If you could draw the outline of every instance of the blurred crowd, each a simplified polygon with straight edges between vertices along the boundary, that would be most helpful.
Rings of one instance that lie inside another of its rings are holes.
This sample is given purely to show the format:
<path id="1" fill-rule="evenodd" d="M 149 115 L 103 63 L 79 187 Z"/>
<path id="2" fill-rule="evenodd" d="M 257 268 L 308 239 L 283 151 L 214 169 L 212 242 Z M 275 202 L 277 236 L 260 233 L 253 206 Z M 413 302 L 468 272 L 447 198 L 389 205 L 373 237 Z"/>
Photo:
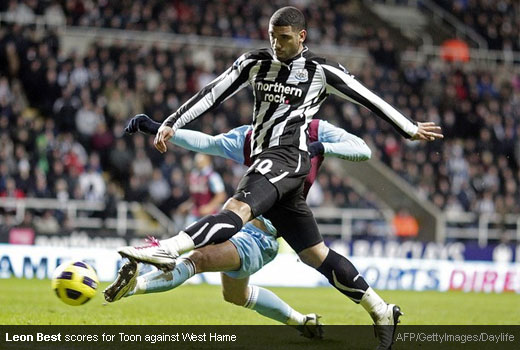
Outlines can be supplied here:
<path id="1" fill-rule="evenodd" d="M 173 45 L 165 49 L 154 45 L 146 47 L 130 43 L 92 44 L 84 55 L 62 53 L 57 35 L 51 30 L 40 33 L 30 26 L 2 25 L 0 29 L 0 197 L 30 197 L 105 201 L 108 207 L 104 215 L 113 216 L 116 212 L 115 203 L 120 199 L 131 201 L 151 201 L 172 217 L 178 206 L 188 198 L 186 176 L 193 167 L 193 154 L 176 147 L 163 156 L 153 148 L 153 138 L 142 135 L 126 136 L 123 129 L 128 119 L 135 114 L 143 112 L 160 122 L 202 87 L 231 65 L 241 52 L 219 49 L 209 52 L 195 52 L 189 46 Z M 380 159 L 416 188 L 419 194 L 444 210 L 457 212 L 470 211 L 479 212 L 520 213 L 520 77 L 501 67 L 473 71 L 460 65 L 401 63 L 385 30 L 379 30 L 366 45 L 372 57 L 355 74 L 359 80 L 405 114 L 418 121 L 434 121 L 442 125 L 445 139 L 435 143 L 416 143 L 403 140 L 389 125 L 366 110 L 347 102 L 331 98 L 317 115 L 361 137 L 371 146 L 374 158 Z M 122 20 L 115 2 L 69 1 L 62 7 L 60 2 L 31 0 L 24 3 L 35 13 L 46 13 L 50 8 L 65 9 L 67 21 L 75 24 L 126 27 L 142 22 Z M 325 166 L 309 199 L 312 205 L 358 208 L 372 208 L 377 205 L 371 195 L 360 197 L 351 187 L 350 180 L 328 171 Z M 190 128 L 213 134 L 224 132 L 233 127 L 251 122 L 251 95 L 243 90 L 213 112 L 190 124 Z M 206 5 L 184 5 L 180 2 L 136 1 L 129 8 L 149 8 L 153 20 L 133 29 L 173 30 L 163 16 L 179 15 L 179 6 L 198 11 Z M 228 194 L 232 193 L 245 169 L 229 161 L 215 158 L 215 169 L 222 174 Z M 189 29 L 207 35 L 229 35 L 221 28 L 228 28 L 230 35 L 235 35 L 230 24 L 220 26 L 216 23 L 208 29 L 186 24 Z M 264 38 L 255 21 L 251 26 L 241 21 L 245 36 Z M 68 219 L 61 213 L 37 213 L 61 224 Z M 228 1 L 206 13 L 209 24 L 212 15 L 227 10 Z M 79 7 L 88 5 L 100 9 L 71 15 Z M 309 25 L 319 28 L 336 22 L 331 19 Z M 154 16 L 156 6 L 171 6 L 170 10 L 161 8 L 160 15 Z M 180 34 L 185 30 L 183 22 L 176 21 Z M 219 18 L 244 18 L 227 13 Z M 113 18 L 109 23 L 100 22 L 101 18 Z M 270 11 L 253 16 L 267 16 Z"/>
<path id="2" fill-rule="evenodd" d="M 260 2 L 254 2 L 243 0 L 221 1 L 194 1 L 128 0 L 116 1 L 94 0 L 30 0 L 24 1 L 10 0 L 0 3 L 0 12 L 6 12 L 19 19 L 33 20 L 36 15 L 44 16 L 50 23 L 132 30 L 158 31 L 182 34 L 193 34 L 247 40 L 252 39 L 267 40 L 267 26 L 270 15 L 280 6 L 289 5 L 297 6 L 305 13 L 309 26 L 308 43 L 332 44 L 344 46 L 365 46 L 375 36 L 374 27 L 359 25 L 358 1 L 325 0 L 321 1 L 299 0 Z M 520 3 L 515 0 L 433 0 L 440 6 L 457 17 L 465 24 L 475 30 L 487 40 L 490 49 L 520 51 Z M 383 0 L 392 4 L 409 4 L 409 0 Z"/>
<path id="3" fill-rule="evenodd" d="M 382 121 L 377 121 L 365 109 L 355 113 L 349 105 L 343 104 L 348 123 L 348 130 L 363 130 L 362 137 L 372 144 L 376 155 L 417 189 L 419 195 L 430 200 L 441 209 L 457 212 L 470 211 L 480 213 L 520 213 L 519 190 L 520 168 L 520 76 L 512 74 L 507 68 L 469 70 L 457 65 L 419 65 L 409 62 L 396 70 L 386 69 L 381 66 L 374 70 L 368 69 L 368 64 L 357 77 L 364 83 L 405 114 L 419 121 L 434 121 L 442 126 L 445 139 L 439 142 L 427 143 L 404 142 L 393 133 L 385 132 L 388 128 Z"/>
<path id="4" fill-rule="evenodd" d="M 339 1 L 335 0 L 317 1 L 303 0 L 258 2 L 242 0 L 222 1 L 195 1 L 129 0 L 115 1 L 93 0 L 31 0 L 25 1 L 11 0 L 0 6 L 0 12 L 8 12 L 14 17 L 31 19 L 36 15 L 43 16 L 54 23 L 78 26 L 85 26 L 132 30 L 140 30 L 186 34 L 191 34 L 247 40 L 251 39 L 268 40 L 267 31 L 270 15 L 281 6 L 290 5 L 298 6 L 304 12 L 309 26 L 308 43 L 332 44 L 346 46 L 360 46 L 366 44 L 366 39 L 374 36 L 374 28 L 357 25 L 358 21 L 355 1 Z"/>
<path id="5" fill-rule="evenodd" d="M 511 51 L 520 51 L 520 2 L 515 0 L 435 0 L 435 2 L 454 15 L 465 24 L 473 29 L 487 40 L 489 49 Z"/>

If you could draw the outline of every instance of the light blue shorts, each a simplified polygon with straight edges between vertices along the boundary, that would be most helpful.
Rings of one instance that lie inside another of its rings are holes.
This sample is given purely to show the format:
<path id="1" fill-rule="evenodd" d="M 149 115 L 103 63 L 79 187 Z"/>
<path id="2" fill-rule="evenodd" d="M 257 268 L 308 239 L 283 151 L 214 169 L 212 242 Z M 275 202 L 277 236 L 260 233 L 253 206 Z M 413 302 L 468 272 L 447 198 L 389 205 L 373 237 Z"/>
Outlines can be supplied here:
<path id="1" fill-rule="evenodd" d="M 278 250 L 278 242 L 274 236 L 264 232 L 252 224 L 248 222 L 239 232 L 229 239 L 236 246 L 241 262 L 240 270 L 224 272 L 227 275 L 236 279 L 243 279 L 253 274 L 259 270 L 265 265 L 270 262 L 276 257 Z"/>

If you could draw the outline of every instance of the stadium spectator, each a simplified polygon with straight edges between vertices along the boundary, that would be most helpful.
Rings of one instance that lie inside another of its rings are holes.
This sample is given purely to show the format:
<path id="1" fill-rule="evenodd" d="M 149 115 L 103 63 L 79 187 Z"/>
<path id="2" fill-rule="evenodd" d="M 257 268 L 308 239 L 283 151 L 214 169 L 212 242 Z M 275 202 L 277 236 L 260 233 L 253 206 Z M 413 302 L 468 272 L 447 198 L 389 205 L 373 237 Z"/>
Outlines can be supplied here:
<path id="1" fill-rule="evenodd" d="M 136 202 L 144 201 L 148 200 L 148 191 L 142 179 L 135 175 L 131 175 L 127 188 L 125 190 L 125 200 L 131 202 L 135 201 Z"/>
<path id="2" fill-rule="evenodd" d="M 4 190 L 0 192 L 0 197 L 9 198 L 17 198 L 15 199 L 25 198 L 25 193 L 19 188 L 17 188 L 15 179 L 11 177 L 8 177 L 5 182 L 5 188 Z"/>
<path id="3" fill-rule="evenodd" d="M 194 158 L 194 168 L 190 173 L 188 179 L 188 183 L 190 195 L 190 199 L 182 204 L 179 208 L 180 213 L 190 213 L 185 223 L 188 225 L 204 216 L 217 213 L 220 209 L 222 205 L 227 198 L 224 183 L 220 174 L 214 171 L 211 157 L 201 153 L 197 153 Z"/>
<path id="4" fill-rule="evenodd" d="M 148 185 L 148 189 L 149 197 L 155 204 L 159 205 L 169 197 L 170 191 L 170 186 L 164 177 L 160 169 L 156 168 L 153 171 L 151 179 Z"/>
<path id="5" fill-rule="evenodd" d="M 31 196 L 37 198 L 51 198 L 52 194 L 50 190 L 47 182 L 47 178 L 43 172 L 41 171 L 36 171 L 37 175 L 36 176 L 36 180 L 35 187 L 31 193 Z"/>
<path id="6" fill-rule="evenodd" d="M 22 222 L 13 225 L 9 230 L 9 244 L 24 244 L 29 245 L 34 243 L 35 233 L 33 215 L 30 211 L 26 210 L 24 213 L 24 216 Z"/>
<path id="7" fill-rule="evenodd" d="M 34 220 L 34 224 L 36 232 L 46 234 L 54 234 L 59 232 L 60 226 L 54 214 L 51 210 L 45 210 L 42 216 L 36 216 Z"/>
<path id="8" fill-rule="evenodd" d="M 121 195 L 121 190 L 114 181 L 109 181 L 107 186 L 107 190 L 105 194 L 104 200 L 105 204 L 105 209 L 100 214 L 101 217 L 105 219 L 108 218 L 112 218 L 117 217 L 118 204 L 123 198 L 122 193 Z"/>
<path id="9" fill-rule="evenodd" d="M 393 219 L 393 225 L 395 234 L 398 238 L 403 239 L 417 238 L 419 231 L 419 225 L 417 219 L 411 215 L 409 211 L 405 208 L 401 208 L 395 215 Z"/>
<path id="10" fill-rule="evenodd" d="M 190 199 L 190 194 L 185 179 L 186 178 L 182 169 L 178 167 L 173 169 L 170 173 L 169 181 L 171 185 L 171 189 L 170 196 L 161 204 L 159 208 L 166 214 L 173 218 L 175 223 L 184 223 L 186 219 L 186 215 L 179 210 L 179 206 L 184 203 Z"/>
<path id="11" fill-rule="evenodd" d="M 109 163 L 109 167 L 114 177 L 117 181 L 121 181 L 125 184 L 125 179 L 128 179 L 130 174 L 129 170 L 132 163 L 133 154 L 128 148 L 126 144 L 124 139 L 120 138 L 115 141 L 115 147 L 111 150 L 110 150 L 108 159 Z"/>
<path id="12" fill-rule="evenodd" d="M 85 171 L 80 174 L 78 180 L 79 187 L 77 188 L 82 192 L 77 192 L 77 197 L 81 198 L 82 197 L 89 201 L 98 202 L 104 199 L 106 189 L 106 185 L 102 175 L 101 174 L 101 169 L 99 157 L 97 153 L 92 153 L 89 158 L 89 161 Z"/>
<path id="13" fill-rule="evenodd" d="M 142 147 L 136 150 L 136 154 L 135 158 L 132 162 L 132 173 L 142 179 L 147 179 L 151 177 L 153 172 L 153 166 L 151 162 L 149 156 L 148 158 L 145 151 Z"/>

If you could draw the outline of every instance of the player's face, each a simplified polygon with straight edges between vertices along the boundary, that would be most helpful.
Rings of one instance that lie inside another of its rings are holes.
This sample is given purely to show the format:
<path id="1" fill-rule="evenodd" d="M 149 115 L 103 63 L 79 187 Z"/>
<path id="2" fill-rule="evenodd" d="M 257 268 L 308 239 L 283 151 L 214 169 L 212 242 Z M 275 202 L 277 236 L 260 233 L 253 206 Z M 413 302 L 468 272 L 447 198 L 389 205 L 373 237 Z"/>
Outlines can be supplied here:
<path id="1" fill-rule="evenodd" d="M 292 58 L 302 51 L 303 47 L 303 42 L 306 36 L 306 30 L 301 30 L 299 31 L 290 26 L 274 26 L 270 24 L 269 29 L 269 35 L 271 46 L 276 57 L 279 61 L 284 61 Z"/>
<path id="2" fill-rule="evenodd" d="M 203 170 L 206 166 L 210 165 L 211 161 L 211 160 L 208 155 L 202 154 L 197 154 L 195 157 L 195 165 L 199 170 Z"/>

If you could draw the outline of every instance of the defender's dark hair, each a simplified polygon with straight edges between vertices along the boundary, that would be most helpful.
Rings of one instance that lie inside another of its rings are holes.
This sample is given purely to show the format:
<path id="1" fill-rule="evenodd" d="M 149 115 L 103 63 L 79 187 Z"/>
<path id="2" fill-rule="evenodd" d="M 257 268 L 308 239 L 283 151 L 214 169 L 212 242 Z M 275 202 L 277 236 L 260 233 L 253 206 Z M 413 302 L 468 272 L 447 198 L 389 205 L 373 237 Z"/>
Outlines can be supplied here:
<path id="1" fill-rule="evenodd" d="M 305 18 L 303 14 L 300 10 L 296 8 L 291 6 L 287 6 L 279 9 L 271 16 L 270 23 L 274 26 L 290 26 L 299 31 L 306 28 L 306 22 Z"/>

